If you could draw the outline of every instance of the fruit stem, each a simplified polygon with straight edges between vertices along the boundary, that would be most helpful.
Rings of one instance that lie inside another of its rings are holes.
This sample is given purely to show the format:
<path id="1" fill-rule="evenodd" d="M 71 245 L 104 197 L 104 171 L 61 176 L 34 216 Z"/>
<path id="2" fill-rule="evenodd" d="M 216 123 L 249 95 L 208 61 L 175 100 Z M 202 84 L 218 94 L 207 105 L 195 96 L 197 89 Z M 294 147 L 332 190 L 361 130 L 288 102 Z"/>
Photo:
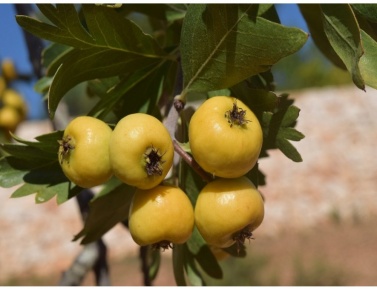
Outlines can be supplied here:
<path id="1" fill-rule="evenodd" d="M 173 142 L 174 148 L 175 150 L 190 167 L 205 181 L 207 182 L 211 182 L 213 179 L 211 175 L 210 175 L 202 169 L 198 163 L 186 152 L 185 152 L 176 140 L 174 138 Z"/>

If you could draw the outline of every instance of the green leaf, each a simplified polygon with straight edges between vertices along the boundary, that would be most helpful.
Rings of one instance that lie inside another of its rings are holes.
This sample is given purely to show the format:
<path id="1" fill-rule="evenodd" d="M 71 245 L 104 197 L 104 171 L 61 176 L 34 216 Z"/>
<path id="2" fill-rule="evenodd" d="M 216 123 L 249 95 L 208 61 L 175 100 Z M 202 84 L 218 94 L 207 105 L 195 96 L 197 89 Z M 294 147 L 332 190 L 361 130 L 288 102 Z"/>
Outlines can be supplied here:
<path id="1" fill-rule="evenodd" d="M 377 23 L 377 4 L 351 4 L 352 8 L 356 10 L 359 13 L 365 18 L 369 21 L 374 22 L 372 23 Z"/>
<path id="2" fill-rule="evenodd" d="M 285 155 L 293 161 L 296 162 L 302 162 L 302 158 L 301 156 L 295 147 L 287 140 L 283 138 L 277 138 L 276 143 L 277 146 L 284 154 Z"/>
<path id="3" fill-rule="evenodd" d="M 52 77 L 49 77 L 45 76 L 36 81 L 35 85 L 34 86 L 34 90 L 39 93 L 43 94 L 47 93 L 51 85 L 52 81 Z"/>
<path id="4" fill-rule="evenodd" d="M 100 48 L 90 48 L 83 50 L 74 50 L 68 53 L 64 59 L 64 61 L 60 66 L 55 75 L 49 91 L 49 97 L 48 106 L 51 118 L 52 117 L 59 103 L 65 94 L 72 88 L 78 84 L 85 81 L 97 78 L 105 78 L 121 74 L 126 71 L 131 72 L 158 62 L 157 60 L 138 56 L 130 57 L 122 51 L 105 50 Z"/>
<path id="5" fill-rule="evenodd" d="M 279 106 L 277 110 L 273 112 L 264 112 L 261 120 L 261 123 L 264 135 L 263 150 L 279 148 L 287 157 L 296 162 L 301 162 L 302 160 L 301 156 L 292 144 L 287 140 L 298 141 L 304 138 L 304 134 L 298 131 L 294 128 L 300 113 L 300 109 L 292 104 L 292 101 L 288 99 L 288 95 L 279 96 Z"/>
<path id="6" fill-rule="evenodd" d="M 184 264 L 185 244 L 175 244 L 173 248 L 172 258 L 173 262 L 173 268 L 174 276 L 176 283 L 177 286 L 185 286 L 187 285 L 185 277 L 184 266 Z"/>
<path id="7" fill-rule="evenodd" d="M 52 71 L 56 71 L 54 78 L 49 91 L 49 98 L 48 105 L 51 119 L 61 99 L 70 89 L 81 82 L 97 78 L 104 78 L 138 70 L 168 59 L 166 54 L 152 37 L 146 34 L 134 23 L 112 9 L 101 6 L 91 5 L 81 5 L 87 29 L 84 29 L 79 19 L 78 13 L 72 4 L 66 4 L 54 6 L 46 4 L 39 6 L 42 12 L 55 26 L 41 22 L 25 16 L 21 16 L 17 18 L 18 23 L 26 30 L 42 38 L 65 45 L 75 47 L 75 49 L 66 51 L 60 54 L 58 61 L 54 62 Z"/>
<path id="8" fill-rule="evenodd" d="M 117 179 L 113 177 L 104 188 L 90 203 L 90 210 L 83 229 L 74 237 L 73 242 L 83 237 L 80 244 L 87 244 L 97 240 L 101 237 L 118 223 L 128 219 L 130 205 L 134 194 L 135 188 L 122 183 Z"/>
<path id="9" fill-rule="evenodd" d="M 310 33 L 310 35 L 318 49 L 335 65 L 341 69 L 346 70 L 346 66 L 344 64 L 342 60 L 335 51 L 329 41 L 325 32 L 324 25 L 322 18 L 322 12 L 321 8 L 319 4 L 299 4 L 299 8 L 308 26 Z"/>
<path id="10" fill-rule="evenodd" d="M 126 108 L 129 111 L 137 112 L 140 108 L 137 105 L 133 106 L 133 102 L 139 103 L 139 97 L 137 98 L 129 94 L 134 88 L 139 87 L 143 87 L 146 89 L 150 88 L 144 84 L 144 80 L 147 83 L 153 83 L 159 76 L 163 77 L 164 67 L 155 66 L 153 67 L 147 67 L 137 71 L 130 75 L 131 76 L 122 80 L 109 90 L 108 90 L 106 94 L 102 96 L 101 100 L 97 103 L 89 113 L 89 115 L 102 119 L 106 117 L 106 115 L 116 108 L 119 109 L 119 105 L 121 102 L 122 98 L 125 98 L 125 102 L 132 104 L 130 108 Z M 149 96 L 149 91 L 147 94 L 141 97 L 144 99 Z M 152 90 L 151 94 L 156 92 Z"/>
<path id="11" fill-rule="evenodd" d="M 365 54 L 361 57 L 359 65 L 362 76 L 364 79 L 366 84 L 373 88 L 377 89 L 377 42 L 372 39 L 368 34 L 361 30 L 361 36 Z"/>
<path id="12" fill-rule="evenodd" d="M 12 198 L 16 198 L 26 196 L 35 193 L 35 201 L 37 204 L 46 202 L 48 201 L 57 195 L 66 195 L 69 190 L 69 182 L 61 182 L 63 183 L 49 184 L 42 184 L 44 185 L 26 183 L 16 190 L 15 190 L 11 196 Z M 64 200 L 68 200 L 68 197 L 65 197 Z M 62 203 L 62 199 L 59 203 L 58 204 Z"/>
<path id="13" fill-rule="evenodd" d="M 191 238 L 187 241 L 187 245 L 188 249 L 194 257 L 204 271 L 210 276 L 218 279 L 222 278 L 223 274 L 222 270 L 207 244 L 200 234 L 197 228 L 195 227 L 192 234 Z"/>
<path id="14" fill-rule="evenodd" d="M 323 24 L 325 32 L 330 43 L 334 50 L 342 60 L 352 77 L 354 84 L 360 89 L 365 90 L 365 84 L 358 65 L 360 59 L 363 54 L 363 50 L 360 37 L 360 30 L 354 14 L 350 6 L 346 4 L 324 4 L 320 6 L 323 13 Z"/>
<path id="15" fill-rule="evenodd" d="M 12 136 L 17 143 L 2 144 L 1 147 L 8 155 L 0 160 L 0 186 L 5 187 L 11 187 L 17 185 L 24 184 L 15 191 L 11 197 L 21 197 L 36 193 L 36 203 L 46 202 L 57 195 L 57 203 L 61 204 L 79 193 L 83 189 L 76 186 L 72 186 L 67 178 L 64 174 L 58 162 L 58 153 L 59 145 L 57 140 L 62 139 L 63 131 L 55 131 L 55 132 L 35 137 L 36 141 L 32 141 L 24 140 L 16 136 Z"/>
<path id="16" fill-rule="evenodd" d="M 25 175 L 30 169 L 31 165 L 23 160 L 9 156 L 7 157 L 2 157 L 0 160 L 0 186 L 4 188 L 10 188 L 17 185 L 21 184 L 25 181 L 23 179 Z"/>
<path id="17" fill-rule="evenodd" d="M 42 52 L 42 63 L 44 67 L 46 67 L 47 71 L 47 73 L 46 71 L 47 76 L 52 76 L 55 74 L 61 63 L 63 58 L 71 51 L 75 48 L 69 46 L 57 43 L 51 43 L 50 45 L 45 48 Z"/>
<path id="18" fill-rule="evenodd" d="M 197 267 L 193 256 L 186 246 L 185 247 L 185 263 L 184 263 L 187 276 L 191 286 L 205 286 L 205 283 L 202 276 Z"/>
<path id="19" fill-rule="evenodd" d="M 37 7 L 54 25 L 48 24 L 27 16 L 21 15 L 17 15 L 16 18 L 17 23 L 23 28 L 36 36 L 50 41 L 81 48 L 85 48 L 95 41 L 84 28 L 81 23 L 78 15 L 73 4 L 59 4 L 55 7 L 50 4 L 42 4 Z"/>
<path id="20" fill-rule="evenodd" d="M 308 35 L 298 28 L 289 28 L 255 15 L 258 5 L 250 5 L 194 4 L 189 6 L 182 28 L 181 45 L 181 53 L 184 78 L 184 94 L 191 91 L 209 91 L 230 87 L 253 75 L 269 70 L 271 66 L 281 59 L 299 50 L 307 40 Z"/>
<path id="21" fill-rule="evenodd" d="M 153 250 L 148 250 L 148 252 L 150 255 L 150 263 L 148 275 L 150 280 L 153 281 L 156 277 L 159 271 L 161 260 L 161 255 L 160 250 L 156 250 L 152 249 Z"/>

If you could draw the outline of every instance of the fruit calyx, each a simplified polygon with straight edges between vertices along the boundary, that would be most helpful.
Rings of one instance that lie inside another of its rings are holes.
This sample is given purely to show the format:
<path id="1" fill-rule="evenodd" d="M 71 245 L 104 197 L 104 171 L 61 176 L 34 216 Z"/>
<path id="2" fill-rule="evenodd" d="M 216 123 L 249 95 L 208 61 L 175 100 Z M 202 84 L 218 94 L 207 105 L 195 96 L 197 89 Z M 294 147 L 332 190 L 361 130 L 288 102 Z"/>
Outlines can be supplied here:
<path id="1" fill-rule="evenodd" d="M 228 110 L 225 114 L 225 116 L 228 120 L 228 122 L 230 125 L 231 128 L 233 125 L 242 126 L 251 121 L 249 120 L 247 120 L 246 117 L 246 110 L 243 109 L 237 106 L 237 104 L 236 99 L 233 103 L 232 109 Z"/>
<path id="2" fill-rule="evenodd" d="M 60 148 L 59 152 L 60 160 L 61 165 L 65 159 L 66 159 L 70 152 L 72 150 L 75 148 L 72 144 L 71 142 L 72 140 L 70 136 L 64 136 L 62 140 L 58 140 L 58 141 Z"/>
<path id="3" fill-rule="evenodd" d="M 144 153 L 145 161 L 145 168 L 148 176 L 152 176 L 157 175 L 161 176 L 163 172 L 162 164 L 166 161 L 161 160 L 164 154 L 160 154 L 159 150 L 153 147 L 153 144 L 152 146 L 147 148 L 146 152 Z"/>
<path id="4" fill-rule="evenodd" d="M 170 241 L 164 240 L 159 242 L 158 242 L 151 245 L 152 249 L 154 250 L 158 250 L 162 249 L 162 251 L 168 250 L 169 249 L 173 249 L 173 245 Z"/>
<path id="5" fill-rule="evenodd" d="M 254 239 L 251 230 L 247 227 L 246 227 L 240 231 L 236 232 L 233 236 L 233 240 L 236 242 L 237 246 L 237 250 L 239 251 L 242 246 L 243 245 L 244 245 L 246 239 L 251 240 L 249 239 Z"/>

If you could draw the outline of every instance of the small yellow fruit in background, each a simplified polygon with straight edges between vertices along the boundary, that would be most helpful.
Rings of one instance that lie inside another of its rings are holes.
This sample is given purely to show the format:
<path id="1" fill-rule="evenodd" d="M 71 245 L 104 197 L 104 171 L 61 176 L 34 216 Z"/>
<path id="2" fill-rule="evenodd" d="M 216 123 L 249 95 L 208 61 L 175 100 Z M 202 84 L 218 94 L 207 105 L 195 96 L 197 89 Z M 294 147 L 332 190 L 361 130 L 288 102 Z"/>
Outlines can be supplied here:
<path id="1" fill-rule="evenodd" d="M 13 60 L 9 58 L 8 58 L 1 60 L 1 64 L 2 74 L 6 81 L 11 81 L 17 78 L 17 74 Z"/>
<path id="2" fill-rule="evenodd" d="M 12 89 L 5 89 L 2 96 L 0 98 L 2 101 L 4 106 L 8 106 L 13 108 L 19 112 L 22 119 L 26 118 L 27 112 L 27 106 L 23 98 L 16 90 Z"/>

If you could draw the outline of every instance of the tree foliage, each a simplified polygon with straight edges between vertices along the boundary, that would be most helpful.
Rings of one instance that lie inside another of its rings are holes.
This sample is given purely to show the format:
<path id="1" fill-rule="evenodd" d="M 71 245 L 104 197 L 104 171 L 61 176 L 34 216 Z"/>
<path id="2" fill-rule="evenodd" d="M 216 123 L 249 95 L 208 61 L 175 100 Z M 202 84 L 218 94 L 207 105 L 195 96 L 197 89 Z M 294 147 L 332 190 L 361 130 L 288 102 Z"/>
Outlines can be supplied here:
<path id="1" fill-rule="evenodd" d="M 263 128 L 264 142 L 261 157 L 267 157 L 270 149 L 279 149 L 290 159 L 296 162 L 302 161 L 301 155 L 290 141 L 299 141 L 305 136 L 295 129 L 300 110 L 286 94 L 279 95 L 275 92 L 274 77 L 270 68 L 282 59 L 300 50 L 310 36 L 319 49 L 335 66 L 349 72 L 355 85 L 364 91 L 366 85 L 377 89 L 377 5 L 367 4 L 300 4 L 299 8 L 309 28 L 308 32 L 281 24 L 273 4 L 147 4 L 127 4 L 111 7 L 105 5 L 39 4 L 38 8 L 45 18 L 41 20 L 22 15 L 16 17 L 18 24 L 27 31 L 49 42 L 42 55 L 43 64 L 47 74 L 37 83 L 36 88 L 47 96 L 49 116 L 53 119 L 59 104 L 70 90 L 80 83 L 86 83 L 90 92 L 98 97 L 98 101 L 87 114 L 110 122 L 114 124 L 125 115 L 137 112 L 152 114 L 163 120 L 174 108 L 171 104 L 175 98 L 188 104 L 197 99 L 203 100 L 216 94 L 231 95 L 243 101 L 255 112 Z M 62 130 L 36 137 L 36 141 L 26 141 L 14 136 L 15 142 L 0 145 L 4 156 L 0 159 L 0 186 L 5 187 L 20 185 L 11 197 L 20 197 L 36 193 L 36 203 L 48 201 L 55 196 L 59 205 L 78 194 L 82 189 L 69 182 L 60 169 L 57 156 L 58 141 L 62 136 Z M 129 206 L 135 189 L 111 178 L 91 202 L 91 210 L 83 228 L 74 238 L 84 244 L 95 241 L 118 223 L 127 221 Z M 194 230 L 193 235 L 186 244 L 174 246 L 173 253 L 174 274 L 178 285 L 204 285 L 203 272 L 214 278 L 222 278 L 222 270 L 198 231 Z M 181 160 L 176 169 L 179 173 L 174 176 L 180 185 L 194 204 L 197 194 L 206 183 L 191 167 Z M 190 106 L 180 113 L 181 119 L 178 139 L 183 149 L 187 148 L 187 125 Z M 256 167 L 248 175 L 257 186 L 265 183 L 263 173 Z M 244 248 L 229 248 L 228 252 L 237 257 L 244 257 Z M 159 254 L 154 254 L 154 274 L 158 271 Z M 147 21 L 148 31 L 136 20 L 140 17 Z"/>

